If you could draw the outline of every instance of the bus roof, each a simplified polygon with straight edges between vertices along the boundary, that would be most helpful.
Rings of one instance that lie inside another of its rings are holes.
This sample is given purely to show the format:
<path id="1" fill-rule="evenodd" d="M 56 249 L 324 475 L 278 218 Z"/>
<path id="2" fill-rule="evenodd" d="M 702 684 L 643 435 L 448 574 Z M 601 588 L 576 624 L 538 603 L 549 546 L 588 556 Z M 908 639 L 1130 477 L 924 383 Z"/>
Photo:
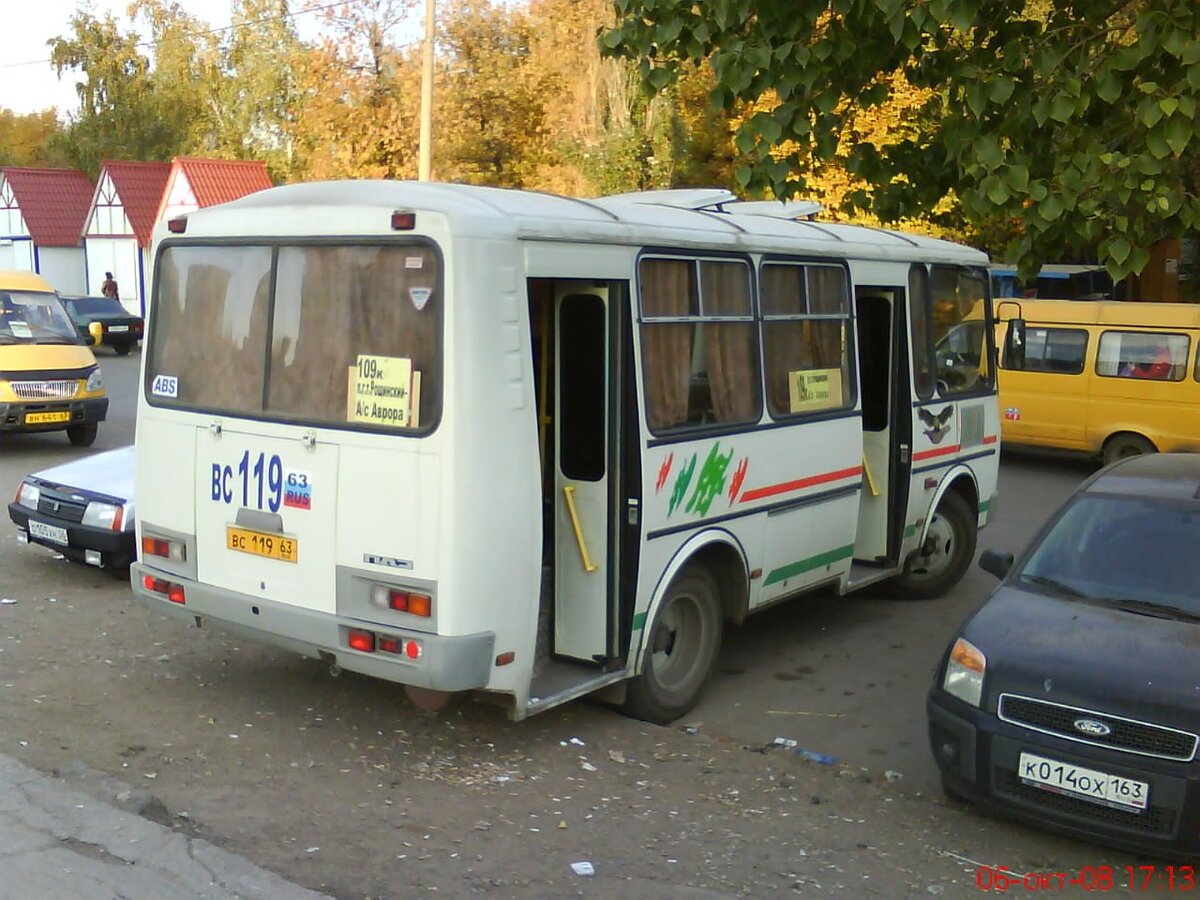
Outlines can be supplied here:
<path id="1" fill-rule="evenodd" d="M 1133 301 L 1095 301 L 1030 298 L 1026 299 L 1005 298 L 996 300 L 996 315 L 999 320 L 1007 320 L 1020 316 L 1032 323 L 1124 326 L 1129 327 L 1200 328 L 1200 304 Z"/>
<path id="2" fill-rule="evenodd" d="M 456 234 L 538 240 L 580 240 L 645 246 L 700 247 L 738 251 L 786 252 L 839 258 L 914 259 L 986 266 L 987 255 L 971 248 L 943 240 L 882 229 L 783 218 L 754 204 L 740 210 L 729 192 L 659 191 L 592 199 L 576 199 L 546 193 L 431 182 L 367 180 L 300 183 L 257 192 L 231 202 L 189 213 L 187 236 L 390 234 L 390 216 L 395 209 L 442 214 Z"/>

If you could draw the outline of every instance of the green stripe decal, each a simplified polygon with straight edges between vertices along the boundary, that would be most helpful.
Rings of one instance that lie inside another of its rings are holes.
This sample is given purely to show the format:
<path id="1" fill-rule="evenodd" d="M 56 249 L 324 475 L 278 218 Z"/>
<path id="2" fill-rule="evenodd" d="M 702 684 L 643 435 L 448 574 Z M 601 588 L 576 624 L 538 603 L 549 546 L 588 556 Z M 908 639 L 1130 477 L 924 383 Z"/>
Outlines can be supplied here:
<path id="1" fill-rule="evenodd" d="M 905 527 L 904 535 L 904 539 L 910 538 L 917 533 L 917 529 L 916 525 L 909 525 Z"/>
<path id="2" fill-rule="evenodd" d="M 801 574 L 852 557 L 854 545 L 848 545 L 805 559 L 801 560 L 771 571 L 767 576 L 764 582 L 764 587 Z"/>
<path id="3" fill-rule="evenodd" d="M 632 630 L 635 631 L 642 629 L 644 627 L 647 613 L 643 612 L 635 615 L 632 621 Z"/>
<path id="4" fill-rule="evenodd" d="M 982 502 L 978 504 L 978 510 L 981 514 L 988 511 L 991 504 L 991 500 L 987 500 Z"/>

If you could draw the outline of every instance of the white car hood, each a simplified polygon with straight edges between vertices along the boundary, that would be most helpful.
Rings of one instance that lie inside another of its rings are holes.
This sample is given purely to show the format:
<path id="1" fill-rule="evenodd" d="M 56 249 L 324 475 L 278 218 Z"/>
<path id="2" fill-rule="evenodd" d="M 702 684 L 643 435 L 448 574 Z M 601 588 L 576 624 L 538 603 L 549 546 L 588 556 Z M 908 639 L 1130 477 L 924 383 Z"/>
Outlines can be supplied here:
<path id="1" fill-rule="evenodd" d="M 85 492 L 90 492 L 124 500 L 127 507 L 126 518 L 131 521 L 134 489 L 134 446 L 129 446 L 118 449 L 102 452 L 33 473 L 30 477 Z"/>

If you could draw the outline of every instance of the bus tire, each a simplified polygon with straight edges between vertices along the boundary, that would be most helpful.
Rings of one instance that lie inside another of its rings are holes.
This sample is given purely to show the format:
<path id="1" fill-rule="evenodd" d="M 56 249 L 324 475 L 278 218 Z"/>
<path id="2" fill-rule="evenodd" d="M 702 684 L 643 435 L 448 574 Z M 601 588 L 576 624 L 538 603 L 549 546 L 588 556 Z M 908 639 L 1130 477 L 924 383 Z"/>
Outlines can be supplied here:
<path id="1" fill-rule="evenodd" d="M 66 430 L 69 441 L 72 445 L 80 447 L 87 447 L 92 445 L 97 437 L 98 426 L 95 422 L 68 426 Z"/>
<path id="2" fill-rule="evenodd" d="M 723 622 L 716 583 L 709 571 L 690 565 L 683 569 L 672 582 L 650 628 L 641 674 L 630 682 L 623 710 L 627 715 L 664 726 L 692 709 L 713 669 L 720 650 Z"/>
<path id="3" fill-rule="evenodd" d="M 949 490 L 942 497 L 929 523 L 924 544 L 908 557 L 903 573 L 895 578 L 895 584 L 907 599 L 932 599 L 942 596 L 960 580 L 974 557 L 977 539 L 977 519 L 962 496 L 954 490 Z"/>
<path id="4" fill-rule="evenodd" d="M 1155 453 L 1157 449 L 1149 440 L 1138 434 L 1123 432 L 1111 436 L 1104 444 L 1102 455 L 1103 464 L 1107 466 L 1119 460 L 1140 455 Z"/>

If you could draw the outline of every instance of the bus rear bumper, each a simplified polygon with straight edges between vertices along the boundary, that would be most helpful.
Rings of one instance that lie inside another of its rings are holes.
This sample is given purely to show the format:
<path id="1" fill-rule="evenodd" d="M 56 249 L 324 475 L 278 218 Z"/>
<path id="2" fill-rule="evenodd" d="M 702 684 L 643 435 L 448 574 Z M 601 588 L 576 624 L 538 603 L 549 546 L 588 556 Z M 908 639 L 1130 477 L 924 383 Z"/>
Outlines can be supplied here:
<path id="1" fill-rule="evenodd" d="M 319 612 L 214 587 L 136 563 L 130 567 L 131 586 L 137 603 L 190 624 L 210 623 L 221 630 L 249 639 L 323 660 L 344 669 L 398 683 L 449 692 L 486 688 L 493 666 L 495 635 L 491 631 L 459 636 L 438 635 Z M 146 588 L 146 576 L 183 588 L 183 603 L 173 602 L 163 593 Z M 372 633 L 374 651 L 353 650 L 348 644 L 350 631 Z M 394 639 L 402 652 L 383 652 L 380 637 Z M 414 643 L 418 649 L 414 658 L 408 649 Z"/>

